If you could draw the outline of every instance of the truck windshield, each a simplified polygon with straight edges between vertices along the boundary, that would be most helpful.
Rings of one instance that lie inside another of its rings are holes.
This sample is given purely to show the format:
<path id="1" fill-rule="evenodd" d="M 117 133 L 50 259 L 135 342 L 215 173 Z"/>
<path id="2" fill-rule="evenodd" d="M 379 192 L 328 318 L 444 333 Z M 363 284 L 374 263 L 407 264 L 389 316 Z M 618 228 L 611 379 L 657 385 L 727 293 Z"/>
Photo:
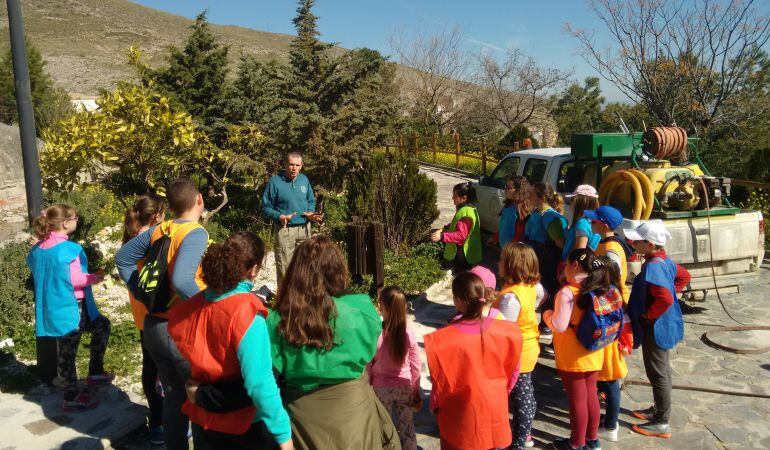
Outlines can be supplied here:
<path id="1" fill-rule="evenodd" d="M 548 161 L 544 159 L 531 158 L 526 162 L 523 174 L 531 184 L 542 181 L 545 181 L 544 178 L 548 164 Z"/>
<path id="2" fill-rule="evenodd" d="M 518 171 L 520 163 L 520 158 L 515 156 L 509 157 L 502 160 L 495 169 L 487 180 L 487 184 L 495 187 L 499 189 L 504 189 L 507 181 L 510 177 L 516 175 Z"/>

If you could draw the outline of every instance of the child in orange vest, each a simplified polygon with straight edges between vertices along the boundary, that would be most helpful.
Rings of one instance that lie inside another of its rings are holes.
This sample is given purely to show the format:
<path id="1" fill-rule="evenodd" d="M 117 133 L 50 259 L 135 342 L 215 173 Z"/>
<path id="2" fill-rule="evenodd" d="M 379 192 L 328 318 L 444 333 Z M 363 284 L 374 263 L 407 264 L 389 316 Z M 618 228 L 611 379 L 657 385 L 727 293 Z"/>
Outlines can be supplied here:
<path id="1" fill-rule="evenodd" d="M 569 398 L 570 423 L 571 433 L 570 438 L 557 438 L 552 445 L 556 450 L 589 449 L 600 448 L 598 433 L 600 414 L 600 407 L 597 394 L 597 376 L 603 365 L 604 359 L 604 349 L 588 351 L 577 338 L 575 330 L 589 307 L 592 307 L 584 294 L 591 291 L 608 291 L 612 288 L 608 267 L 601 265 L 594 265 L 595 255 L 591 249 L 574 249 L 568 256 L 565 267 L 565 274 L 568 284 L 556 294 L 554 310 L 544 311 L 543 320 L 552 329 L 556 364 Z"/>
<path id="2" fill-rule="evenodd" d="M 515 323 L 483 316 L 485 289 L 483 281 L 473 273 L 465 272 L 460 274 L 453 280 L 452 289 L 455 306 L 462 315 L 446 327 L 425 336 L 425 345 L 430 373 L 433 381 L 430 406 L 437 418 L 442 449 L 484 450 L 507 447 L 511 442 L 511 430 L 509 425 L 507 397 L 511 375 L 519 363 L 522 342 L 521 333 Z"/>
<path id="3" fill-rule="evenodd" d="M 262 266 L 266 252 L 264 242 L 251 232 L 236 232 L 220 244 L 211 245 L 201 261 L 203 276 L 207 288 L 169 311 L 168 332 L 181 353 L 190 363 L 193 382 L 188 381 L 187 393 L 188 398 L 181 411 L 192 420 L 194 448 L 274 448 L 276 443 L 283 449 L 293 449 L 289 416 L 282 405 L 280 393 L 274 378 L 266 319 L 268 311 L 259 298 L 252 293 L 253 280 Z M 241 379 L 252 404 L 231 412 L 221 413 L 211 412 L 197 405 L 195 384 L 200 383 L 210 384 Z"/>
<path id="4" fill-rule="evenodd" d="M 539 267 L 537 257 L 533 249 L 524 243 L 511 242 L 503 248 L 498 265 L 498 270 L 504 284 L 499 294 L 495 307 L 500 309 L 505 320 L 518 323 L 523 339 L 521 362 L 518 378 L 511 394 L 511 408 L 514 436 L 511 448 L 518 450 L 535 445 L 530 438 L 532 422 L 536 412 L 536 404 L 532 382 L 532 374 L 540 352 L 538 322 L 535 311 L 547 294 L 540 283 Z"/>
<path id="5" fill-rule="evenodd" d="M 624 318 L 624 326 L 618 340 L 604 348 L 604 364 L 598 375 L 598 390 L 605 395 L 605 410 L 604 421 L 599 433 L 602 439 L 612 442 L 617 442 L 619 429 L 618 418 L 620 410 L 620 385 L 628 370 L 624 359 L 631 353 L 633 346 L 633 335 L 630 324 L 630 320 L 626 314 Z M 606 205 L 593 210 L 584 211 L 584 217 L 591 221 L 592 231 L 600 236 L 601 240 L 594 253 L 600 257 L 607 257 L 605 263 L 617 271 L 612 275 L 615 279 L 614 284 L 621 289 L 624 305 L 628 303 L 630 291 L 626 286 L 627 266 L 627 259 L 633 251 L 622 239 L 615 235 L 614 230 L 618 228 L 623 222 L 622 214 L 615 208 Z"/>

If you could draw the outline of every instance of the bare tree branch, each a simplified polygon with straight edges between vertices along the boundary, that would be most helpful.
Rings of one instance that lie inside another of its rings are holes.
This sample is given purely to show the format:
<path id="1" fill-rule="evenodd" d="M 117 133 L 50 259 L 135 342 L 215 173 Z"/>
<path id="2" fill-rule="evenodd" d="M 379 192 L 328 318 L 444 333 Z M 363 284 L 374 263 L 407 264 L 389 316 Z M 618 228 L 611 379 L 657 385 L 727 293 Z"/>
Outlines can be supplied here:
<path id="1" fill-rule="evenodd" d="M 509 50 L 502 63 L 486 53 L 481 53 L 478 57 L 478 67 L 475 80 L 480 86 L 473 99 L 483 119 L 496 122 L 507 130 L 511 130 L 529 121 L 536 115 L 546 115 L 550 107 L 550 98 L 563 88 L 571 74 L 554 69 L 542 68 L 530 57 L 523 55 L 519 50 Z"/>
<path id="2" fill-rule="evenodd" d="M 747 113 L 735 108 L 725 108 L 726 104 L 746 87 L 746 81 L 770 36 L 770 14 L 758 12 L 754 6 L 755 0 L 731 0 L 726 5 L 712 0 L 589 0 L 588 4 L 594 11 L 613 42 L 609 47 L 600 48 L 596 41 L 594 32 L 575 28 L 567 24 L 567 31 L 579 41 L 582 55 L 589 64 L 630 99 L 643 103 L 652 116 L 663 124 L 673 124 L 678 120 L 702 129 L 718 123 L 732 123 L 742 119 L 736 115 Z"/>
<path id="3" fill-rule="evenodd" d="M 469 75 L 470 59 L 463 45 L 464 37 L 462 30 L 457 26 L 441 28 L 431 33 L 417 32 L 407 36 L 402 31 L 392 32 L 388 38 L 389 45 L 399 62 L 411 69 L 401 73 L 403 93 L 410 101 L 413 112 L 417 113 L 421 122 L 427 126 L 436 126 L 441 129 L 454 124 Z"/>

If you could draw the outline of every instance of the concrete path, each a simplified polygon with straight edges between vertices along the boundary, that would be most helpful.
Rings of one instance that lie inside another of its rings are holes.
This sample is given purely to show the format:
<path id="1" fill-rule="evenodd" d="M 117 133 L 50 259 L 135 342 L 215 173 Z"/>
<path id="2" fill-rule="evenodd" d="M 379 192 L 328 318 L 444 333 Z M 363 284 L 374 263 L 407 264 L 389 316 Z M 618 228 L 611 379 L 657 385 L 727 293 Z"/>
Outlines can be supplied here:
<path id="1" fill-rule="evenodd" d="M 24 395 L 0 393 L 0 449 L 75 449 L 79 450 L 108 448 L 115 442 L 145 424 L 146 408 L 142 405 L 143 399 L 133 397 L 113 386 L 103 387 L 93 393 L 100 401 L 100 405 L 93 410 L 75 414 L 69 414 L 62 411 L 62 394 L 58 390 L 44 386 L 38 386 Z"/>

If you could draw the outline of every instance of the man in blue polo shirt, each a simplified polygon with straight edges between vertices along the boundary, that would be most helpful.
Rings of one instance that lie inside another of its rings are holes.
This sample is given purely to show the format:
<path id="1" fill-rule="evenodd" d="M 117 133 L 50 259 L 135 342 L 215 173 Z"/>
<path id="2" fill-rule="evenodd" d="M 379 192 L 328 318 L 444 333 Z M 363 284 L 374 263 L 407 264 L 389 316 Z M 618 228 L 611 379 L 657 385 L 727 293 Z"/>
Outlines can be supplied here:
<path id="1" fill-rule="evenodd" d="M 282 280 L 297 245 L 311 237 L 310 222 L 319 222 L 323 219 L 322 214 L 315 213 L 315 197 L 308 178 L 300 172 L 303 164 L 302 155 L 296 151 L 286 155 L 284 171 L 270 178 L 265 189 L 262 200 L 262 213 L 273 222 L 274 250 L 279 286 Z"/>

